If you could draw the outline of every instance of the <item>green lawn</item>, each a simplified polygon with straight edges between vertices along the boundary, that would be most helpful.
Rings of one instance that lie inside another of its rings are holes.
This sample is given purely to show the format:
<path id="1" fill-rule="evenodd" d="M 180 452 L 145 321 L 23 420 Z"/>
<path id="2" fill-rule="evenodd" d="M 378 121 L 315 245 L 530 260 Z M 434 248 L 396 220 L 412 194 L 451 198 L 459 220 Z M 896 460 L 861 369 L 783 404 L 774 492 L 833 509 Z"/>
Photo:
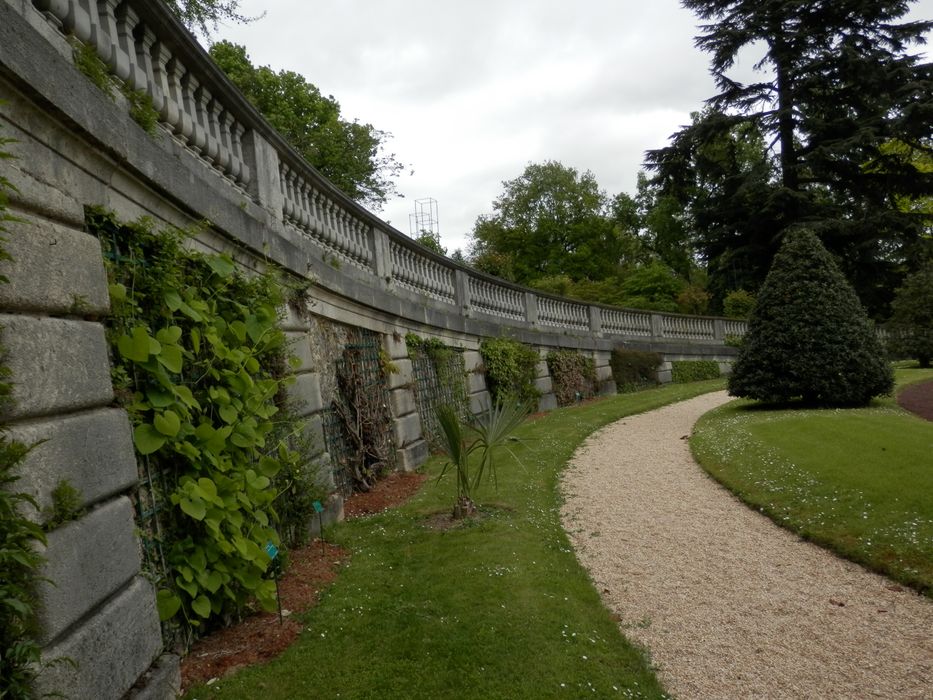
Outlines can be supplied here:
<path id="1" fill-rule="evenodd" d="M 454 501 L 454 482 L 450 474 L 439 483 L 433 478 L 409 504 L 388 513 L 338 524 L 328 535 L 352 552 L 350 562 L 316 608 L 305 615 L 305 631 L 286 653 L 268 665 L 246 669 L 207 688 L 193 689 L 188 697 L 261 699 L 317 697 L 364 698 L 665 698 L 645 656 L 624 639 L 574 555 L 559 520 L 558 475 L 578 444 L 596 429 L 614 420 L 723 387 L 721 380 L 629 393 L 552 413 L 525 424 L 513 449 L 517 460 L 507 455 L 500 465 L 498 491 L 486 483 L 477 495 L 483 517 L 445 531 L 427 527 L 430 515 L 448 511 Z M 425 467 L 432 476 L 439 473 L 441 462 L 435 458 Z"/>
<path id="2" fill-rule="evenodd" d="M 844 556 L 933 596 L 933 425 L 900 409 L 891 397 L 861 409 L 791 410 L 764 410 L 747 401 L 735 401 L 705 415 L 698 424 L 690 443 L 695 456 L 708 472 L 748 504 L 764 512 L 780 524 Z M 933 377 L 933 370 L 897 369 L 898 387 Z"/>

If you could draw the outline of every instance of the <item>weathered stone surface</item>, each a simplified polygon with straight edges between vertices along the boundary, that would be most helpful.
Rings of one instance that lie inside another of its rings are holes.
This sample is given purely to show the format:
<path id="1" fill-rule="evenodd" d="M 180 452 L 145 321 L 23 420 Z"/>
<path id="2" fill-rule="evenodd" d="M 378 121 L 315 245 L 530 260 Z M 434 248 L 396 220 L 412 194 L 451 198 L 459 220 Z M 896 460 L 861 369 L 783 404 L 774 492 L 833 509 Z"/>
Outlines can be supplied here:
<path id="1" fill-rule="evenodd" d="M 412 413 L 410 414 L 393 420 L 393 428 L 396 445 L 401 446 L 405 446 L 422 438 L 422 433 L 419 413 Z"/>
<path id="2" fill-rule="evenodd" d="M 395 389 L 410 384 L 413 380 L 413 366 L 411 360 L 406 358 L 402 358 L 392 361 L 396 367 L 397 371 L 388 375 L 388 385 L 390 390 Z"/>
<path id="3" fill-rule="evenodd" d="M 484 374 L 479 372 L 467 372 L 467 391 L 469 394 L 487 390 Z"/>
<path id="4" fill-rule="evenodd" d="M 308 332 L 310 325 L 305 310 L 297 309 L 291 304 L 286 304 L 284 311 L 284 317 L 280 322 L 280 326 L 285 330 L 291 332 Z"/>
<path id="5" fill-rule="evenodd" d="M 418 410 L 413 392 L 407 388 L 401 388 L 390 391 L 390 402 L 391 412 L 394 417 L 401 417 Z"/>
<path id="6" fill-rule="evenodd" d="M 557 403 L 555 395 L 552 393 L 542 394 L 539 400 L 537 410 L 539 412 L 545 412 L 557 408 Z"/>
<path id="7" fill-rule="evenodd" d="M 536 377 L 539 379 L 546 377 L 549 377 L 549 372 L 546 360 L 545 362 L 544 360 L 538 362 L 536 366 Z"/>
<path id="8" fill-rule="evenodd" d="M 408 472 L 413 471 L 419 467 L 428 459 L 429 453 L 429 447 L 427 442 L 422 439 L 417 441 L 397 450 L 397 463 L 400 470 Z"/>
<path id="9" fill-rule="evenodd" d="M 472 414 L 476 415 L 488 410 L 491 404 L 491 394 L 487 391 L 482 391 L 470 395 L 469 398 L 470 410 Z"/>
<path id="10" fill-rule="evenodd" d="M 326 445 L 322 414 L 316 414 L 307 418 L 303 430 L 304 436 L 309 442 L 312 456 L 318 456 L 326 450 Z"/>
<path id="11" fill-rule="evenodd" d="M 37 696 L 55 693 L 66 699 L 83 700 L 90 698 L 105 700 L 121 698 L 158 656 L 162 646 L 160 626 L 155 606 L 155 594 L 150 583 L 137 576 L 129 585 L 71 633 L 54 645 L 44 649 L 43 662 L 57 662 L 44 666 L 36 682 Z"/>
<path id="12" fill-rule="evenodd" d="M 39 591 L 41 603 L 38 616 L 41 630 L 41 640 L 44 644 L 58 637 L 62 632 L 121 587 L 139 572 L 141 564 L 138 545 L 134 536 L 133 508 L 128 498 L 120 497 L 49 533 L 47 546 L 42 554 L 46 560 L 40 571 Z"/>
<path id="13" fill-rule="evenodd" d="M 612 376 L 612 368 L 607 365 L 605 366 L 596 366 L 596 372 L 597 380 L 601 382 L 610 379 Z"/>
<path id="14" fill-rule="evenodd" d="M 139 680 L 131 691 L 126 696 L 127 700 L 175 700 L 180 693 L 181 680 L 179 656 L 167 653 L 159 657 L 149 669 Z"/>
<path id="15" fill-rule="evenodd" d="M 553 392 L 553 384 L 552 380 L 550 376 L 539 377 L 539 378 L 535 380 L 535 388 L 543 394 L 547 394 Z"/>
<path id="16" fill-rule="evenodd" d="M 99 241 L 92 236 L 46 220 L 14 212 L 18 220 L 5 223 L 7 231 L 4 247 L 13 259 L 0 261 L 0 275 L 5 275 L 10 282 L 0 285 L 0 306 L 14 310 L 34 311 L 38 310 L 60 314 L 103 314 L 109 309 L 109 300 Z"/>
<path id="17" fill-rule="evenodd" d="M 298 359 L 299 364 L 292 368 L 292 371 L 297 374 L 311 371 L 315 369 L 321 369 L 314 367 L 314 362 L 310 344 L 307 333 L 300 331 L 287 331 L 285 335 L 288 343 L 288 352 Z"/>
<path id="18" fill-rule="evenodd" d="M 383 335 L 383 341 L 384 347 L 389 356 L 392 360 L 401 359 L 405 359 L 409 358 L 407 345 L 405 339 L 405 331 L 400 331 L 396 333 Z"/>
<path id="19" fill-rule="evenodd" d="M 320 411 L 324 406 L 321 391 L 319 373 L 314 372 L 297 375 L 294 382 L 288 388 L 288 396 L 296 405 L 296 411 L 299 416 L 306 416 Z"/>
<path id="20" fill-rule="evenodd" d="M 600 382 L 598 391 L 600 396 L 609 396 L 617 394 L 617 385 L 615 381 L 611 379 L 604 381 Z"/>
<path id="21" fill-rule="evenodd" d="M 80 493 L 82 507 L 100 501 L 133 486 L 138 477 L 129 419 L 124 411 L 116 409 L 100 409 L 82 413 L 12 425 L 9 431 L 11 438 L 27 445 L 36 445 L 26 457 L 19 472 L 21 477 L 17 482 L 17 489 L 36 498 L 40 511 L 52 506 L 51 492 L 64 480 Z M 32 508 L 26 512 L 38 520 L 40 515 Z"/>
<path id="22" fill-rule="evenodd" d="M 14 402 L 0 417 L 8 419 L 71 411 L 107 404 L 113 399 L 107 347 L 103 326 L 97 323 L 37 317 L 0 315 L 0 341 L 7 349 L 6 363 L 12 373 Z"/>
<path id="23" fill-rule="evenodd" d="M 664 361 L 660 366 L 657 372 L 658 383 L 665 384 L 672 382 L 672 366 L 671 362 Z"/>
<path id="24" fill-rule="evenodd" d="M 482 366 L 482 357 L 479 351 L 473 350 L 466 350 L 463 354 L 465 368 L 467 372 L 472 372 Z"/>

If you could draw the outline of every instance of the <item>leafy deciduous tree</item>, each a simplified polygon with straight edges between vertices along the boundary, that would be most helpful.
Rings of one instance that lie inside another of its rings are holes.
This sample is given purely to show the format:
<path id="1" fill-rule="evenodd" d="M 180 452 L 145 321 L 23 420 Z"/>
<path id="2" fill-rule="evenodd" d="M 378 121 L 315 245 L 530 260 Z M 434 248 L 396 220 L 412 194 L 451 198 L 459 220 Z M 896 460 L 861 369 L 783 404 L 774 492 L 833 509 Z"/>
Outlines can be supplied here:
<path id="1" fill-rule="evenodd" d="M 616 272 L 632 244 L 633 232 L 622 230 L 607 214 L 607 200 L 591 171 L 581 173 L 554 160 L 539 164 L 529 164 L 521 176 L 503 183 L 504 191 L 493 203 L 494 215 L 478 217 L 473 231 L 471 256 L 474 265 L 485 271 L 525 285 L 547 276 L 566 275 L 573 280 L 601 280 Z"/>
<path id="2" fill-rule="evenodd" d="M 199 31 L 206 37 L 210 37 L 212 29 L 216 29 L 220 22 L 226 20 L 239 24 L 248 23 L 262 17 L 248 17 L 239 12 L 240 0 L 164 0 L 169 7 L 189 29 Z"/>
<path id="3" fill-rule="evenodd" d="M 332 96 L 324 97 L 317 88 L 293 71 L 274 71 L 268 66 L 253 66 L 244 46 L 223 41 L 211 45 L 210 54 L 219 66 L 266 118 L 307 161 L 351 198 L 378 210 L 396 191 L 394 180 L 403 167 L 392 154 L 384 155 L 383 148 L 390 134 L 376 129 L 371 125 L 343 119 L 340 113 L 340 105 Z"/>
<path id="4" fill-rule="evenodd" d="M 889 327 L 892 349 L 897 352 L 917 359 L 922 367 L 929 367 L 933 358 L 933 258 L 919 270 L 905 278 L 904 283 L 897 291 L 892 305 L 893 313 Z"/>

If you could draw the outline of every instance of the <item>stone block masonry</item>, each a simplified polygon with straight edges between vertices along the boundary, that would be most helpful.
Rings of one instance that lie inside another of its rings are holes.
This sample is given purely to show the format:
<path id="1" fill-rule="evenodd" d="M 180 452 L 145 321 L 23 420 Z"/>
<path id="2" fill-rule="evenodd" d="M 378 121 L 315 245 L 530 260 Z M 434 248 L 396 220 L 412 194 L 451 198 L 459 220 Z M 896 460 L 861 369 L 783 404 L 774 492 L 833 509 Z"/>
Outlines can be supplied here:
<path id="1" fill-rule="evenodd" d="M 177 659 L 163 654 L 153 588 L 141 577 L 128 500 L 135 487 L 135 457 L 127 415 L 115 406 L 102 318 L 108 312 L 107 287 L 98 241 L 82 231 L 84 206 L 104 206 L 126 221 L 146 214 L 159 222 L 181 226 L 209 219 L 196 244 L 205 248 L 230 252 L 246 267 L 277 265 L 294 278 L 312 278 L 310 313 L 287 308 L 283 326 L 299 360 L 291 395 L 305 406 L 308 436 L 321 440 L 321 411 L 333 399 L 335 358 L 357 328 L 383 334 L 385 351 L 401 372 L 388 377 L 399 468 L 414 469 L 428 457 L 411 394 L 412 369 L 403 337 L 409 331 L 464 348 L 471 411 L 480 412 L 490 405 L 477 348 L 483 338 L 507 335 L 542 350 L 568 348 L 595 353 L 601 380 L 609 351 L 621 342 L 664 353 L 667 359 L 713 356 L 725 362 L 735 351 L 722 345 L 724 333 L 740 334 L 745 328 L 716 320 L 604 307 L 550 297 L 471 270 L 425 250 L 347 198 L 302 161 L 214 65 L 162 3 L 143 0 L 112 2 L 0 0 L 0 133 L 16 140 L 9 147 L 16 159 L 0 163 L 2 174 L 14 184 L 7 248 L 16 260 L 0 264 L 10 284 L 0 285 L 0 337 L 7 348 L 15 402 L 0 418 L 17 438 L 27 442 L 46 440 L 28 456 L 20 486 L 48 508 L 54 488 L 65 482 L 81 494 L 79 517 L 49 534 L 47 573 L 63 585 L 41 591 L 45 660 L 72 659 L 43 670 L 36 693 L 60 693 L 67 698 L 173 698 L 178 679 Z M 149 94 L 159 113 L 158 136 L 148 136 L 130 116 L 123 101 L 113 102 L 73 66 L 71 40 L 83 42 L 134 88 Z M 197 101 L 176 89 L 185 74 L 200 86 Z M 314 458 L 326 474 L 328 455 L 323 449 Z M 340 501 L 330 500 L 327 513 L 339 518 Z M 550 378 L 543 371 L 538 378 L 541 390 L 549 391 Z"/>
<path id="2" fill-rule="evenodd" d="M 49 532 L 37 592 L 38 641 L 43 645 L 43 670 L 37 680 L 36 695 L 51 694 L 66 698 L 116 698 L 125 695 L 163 651 L 153 588 L 141 576 L 140 552 L 129 495 L 138 481 L 129 420 L 125 411 L 110 407 L 114 397 L 104 328 L 98 320 L 109 312 L 109 300 L 99 241 L 72 224 L 63 223 L 62 211 L 12 209 L 15 220 L 7 225 L 5 248 L 13 260 L 0 262 L 0 271 L 10 282 L 0 285 L 0 341 L 6 349 L 5 363 L 11 372 L 13 400 L 0 417 L 13 440 L 35 446 L 23 462 L 17 488 L 36 499 L 40 511 L 28 510 L 28 516 L 43 522 L 55 508 L 54 490 L 65 485 L 78 494 L 73 513 L 61 512 L 56 516 L 71 519 Z M 157 684 L 148 688 L 157 697 L 170 697 L 177 686 L 178 659 L 169 655 L 163 659 Z"/>

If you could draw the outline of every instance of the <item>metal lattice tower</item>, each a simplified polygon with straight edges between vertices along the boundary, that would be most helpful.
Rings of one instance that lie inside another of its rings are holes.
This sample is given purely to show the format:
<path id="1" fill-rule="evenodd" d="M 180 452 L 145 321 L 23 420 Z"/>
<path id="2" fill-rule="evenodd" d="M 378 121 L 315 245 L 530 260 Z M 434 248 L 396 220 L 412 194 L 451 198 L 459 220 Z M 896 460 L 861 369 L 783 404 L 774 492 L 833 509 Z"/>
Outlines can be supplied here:
<path id="1" fill-rule="evenodd" d="M 438 207 L 437 202 L 434 198 L 422 198 L 414 201 L 415 211 L 409 215 L 410 221 L 410 234 L 412 238 L 417 238 L 424 234 L 428 234 L 435 238 L 439 237 Z"/>

